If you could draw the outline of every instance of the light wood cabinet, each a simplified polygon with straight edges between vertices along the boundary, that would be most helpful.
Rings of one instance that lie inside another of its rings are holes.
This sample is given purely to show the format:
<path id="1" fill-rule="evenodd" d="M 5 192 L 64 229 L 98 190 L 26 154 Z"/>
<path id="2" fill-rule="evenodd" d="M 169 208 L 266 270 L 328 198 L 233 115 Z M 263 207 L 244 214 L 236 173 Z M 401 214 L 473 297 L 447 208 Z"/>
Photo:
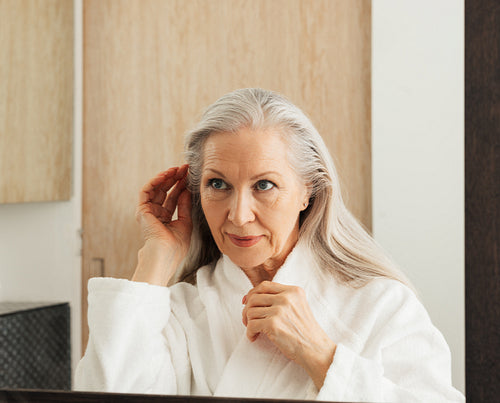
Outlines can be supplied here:
<path id="1" fill-rule="evenodd" d="M 71 193 L 73 118 L 73 1 L 63 0 L 0 0 L 0 203 L 7 203 L 62 200 L 70 200 Z"/>
<path id="2" fill-rule="evenodd" d="M 267 0 L 242 1 L 238 0 L 130 0 L 125 3 L 115 0 L 86 0 L 84 4 L 84 122 L 83 213 L 83 347 L 87 340 L 87 280 L 96 275 L 130 278 L 136 264 L 137 252 L 142 243 L 134 217 L 138 191 L 148 179 L 160 171 L 182 162 L 183 134 L 196 122 L 204 108 L 229 91 L 243 87 L 262 87 L 283 93 L 307 113 L 324 138 L 336 160 L 351 211 L 370 229 L 371 223 L 371 126 L 370 118 L 371 2 L 362 0 L 345 1 Z"/>

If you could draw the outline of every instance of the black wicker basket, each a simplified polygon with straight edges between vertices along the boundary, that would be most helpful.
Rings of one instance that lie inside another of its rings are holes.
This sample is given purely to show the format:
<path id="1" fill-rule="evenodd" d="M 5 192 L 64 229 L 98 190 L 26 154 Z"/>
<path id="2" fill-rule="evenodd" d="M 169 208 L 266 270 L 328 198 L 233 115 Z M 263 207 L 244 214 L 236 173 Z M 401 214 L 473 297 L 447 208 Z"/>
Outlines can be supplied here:
<path id="1" fill-rule="evenodd" d="M 39 303 L 1 302 L 0 307 L 0 388 L 45 389 L 52 389 L 71 390 L 71 356 L 70 333 L 70 309 L 68 303 Z"/>

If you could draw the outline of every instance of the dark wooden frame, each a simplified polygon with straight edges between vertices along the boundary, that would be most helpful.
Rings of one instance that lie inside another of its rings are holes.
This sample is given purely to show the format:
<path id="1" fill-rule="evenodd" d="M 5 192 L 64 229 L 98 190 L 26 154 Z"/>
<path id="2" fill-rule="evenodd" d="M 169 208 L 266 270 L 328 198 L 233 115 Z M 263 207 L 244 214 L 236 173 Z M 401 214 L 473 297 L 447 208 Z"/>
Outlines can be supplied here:
<path id="1" fill-rule="evenodd" d="M 465 0 L 465 249 L 466 353 L 466 394 L 468 402 L 487 402 L 498 401 L 500 394 L 500 250 L 499 246 L 500 224 L 499 216 L 500 198 L 500 105 L 499 101 L 500 81 L 500 2 L 496 0 Z"/>
<path id="2" fill-rule="evenodd" d="M 109 393 L 85 392 L 52 391 L 18 390 L 9 390 L 5 389 L 0 391 L 0 403 L 20 402 L 37 403 L 212 403 L 216 402 L 225 403 L 304 403 L 308 401 L 300 400 L 257 399 L 241 398 L 208 397 L 196 396 L 170 396 L 156 395 Z"/>

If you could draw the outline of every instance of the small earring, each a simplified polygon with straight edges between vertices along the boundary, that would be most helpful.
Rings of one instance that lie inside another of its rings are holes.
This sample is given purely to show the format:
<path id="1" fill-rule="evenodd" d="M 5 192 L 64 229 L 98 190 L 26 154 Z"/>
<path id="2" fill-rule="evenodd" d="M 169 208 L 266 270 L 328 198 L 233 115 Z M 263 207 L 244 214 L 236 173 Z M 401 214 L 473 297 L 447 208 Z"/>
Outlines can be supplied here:
<path id="1" fill-rule="evenodd" d="M 304 209 L 306 209 L 308 205 L 308 202 L 304 202 L 303 205 Z"/>

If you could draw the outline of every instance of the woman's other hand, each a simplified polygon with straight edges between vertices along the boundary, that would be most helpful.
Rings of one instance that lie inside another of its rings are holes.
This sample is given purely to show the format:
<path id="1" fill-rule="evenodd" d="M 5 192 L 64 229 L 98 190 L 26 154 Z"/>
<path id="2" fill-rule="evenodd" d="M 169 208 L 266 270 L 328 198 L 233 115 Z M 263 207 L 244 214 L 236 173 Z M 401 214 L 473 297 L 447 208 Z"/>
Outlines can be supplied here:
<path id="1" fill-rule="evenodd" d="M 157 285 L 166 285 L 186 255 L 189 248 L 192 227 L 191 216 L 191 196 L 186 187 L 186 180 L 188 164 L 178 167 L 174 167 L 160 173 L 148 182 L 141 190 L 139 194 L 139 203 L 136 210 L 136 218 L 140 226 L 145 243 L 144 247 L 139 251 L 139 262 L 133 277 L 132 281 L 142 281 Z M 177 219 L 172 219 L 177 208 Z"/>
<path id="2" fill-rule="evenodd" d="M 288 286 L 268 281 L 264 281 L 251 290 L 243 299 L 244 308 L 242 314 L 243 323 L 247 328 L 247 336 L 250 341 L 255 341 L 260 334 L 266 335 L 280 350 L 283 354 L 303 367 L 312 379 L 319 390 L 322 386 L 327 372 L 332 362 L 335 353 L 336 345 L 326 334 L 315 319 L 307 301 L 304 290 L 299 287 Z"/>

